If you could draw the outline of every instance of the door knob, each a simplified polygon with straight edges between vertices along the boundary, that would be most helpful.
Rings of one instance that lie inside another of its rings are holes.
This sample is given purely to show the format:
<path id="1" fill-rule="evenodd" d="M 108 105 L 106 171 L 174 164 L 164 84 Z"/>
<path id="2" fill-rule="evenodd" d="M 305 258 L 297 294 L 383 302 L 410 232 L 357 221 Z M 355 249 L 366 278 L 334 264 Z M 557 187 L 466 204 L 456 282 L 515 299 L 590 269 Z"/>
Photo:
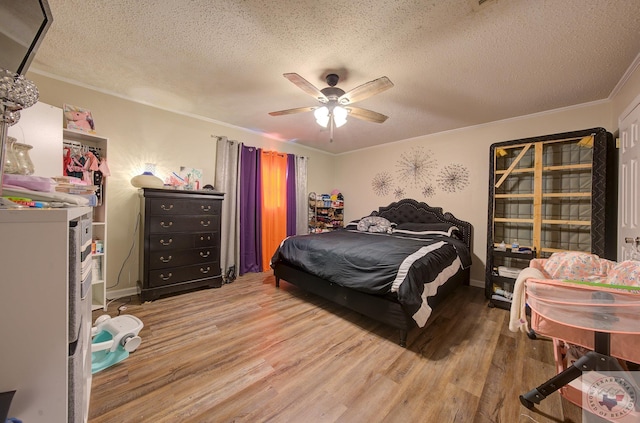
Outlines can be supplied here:
<path id="1" fill-rule="evenodd" d="M 635 244 L 636 246 L 640 244 L 640 237 L 636 237 L 635 239 L 631 237 L 625 237 L 625 243 L 631 244 Z"/>

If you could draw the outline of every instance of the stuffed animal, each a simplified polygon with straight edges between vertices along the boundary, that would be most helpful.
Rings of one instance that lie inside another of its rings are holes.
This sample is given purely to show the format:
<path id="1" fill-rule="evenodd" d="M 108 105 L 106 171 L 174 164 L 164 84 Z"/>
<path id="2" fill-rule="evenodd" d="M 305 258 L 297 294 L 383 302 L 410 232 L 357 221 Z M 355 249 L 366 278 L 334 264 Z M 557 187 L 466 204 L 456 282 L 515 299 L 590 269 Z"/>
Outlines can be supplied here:
<path id="1" fill-rule="evenodd" d="M 94 122 L 90 112 L 84 111 L 65 111 L 64 115 L 67 121 L 67 128 L 72 129 L 76 129 L 84 131 L 94 131 Z"/>

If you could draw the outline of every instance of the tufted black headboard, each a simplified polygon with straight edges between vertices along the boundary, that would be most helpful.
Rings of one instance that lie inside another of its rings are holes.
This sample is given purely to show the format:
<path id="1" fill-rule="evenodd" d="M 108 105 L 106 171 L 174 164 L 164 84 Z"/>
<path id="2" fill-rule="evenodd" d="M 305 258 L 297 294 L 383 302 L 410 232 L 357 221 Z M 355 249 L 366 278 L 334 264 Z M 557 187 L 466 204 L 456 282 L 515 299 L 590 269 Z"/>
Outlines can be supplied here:
<path id="1" fill-rule="evenodd" d="M 448 223 L 459 228 L 463 236 L 463 240 L 471 252 L 472 248 L 471 244 L 472 240 L 472 227 L 470 223 L 457 219 L 449 212 L 443 213 L 442 208 L 429 206 L 428 204 L 411 199 L 404 199 L 385 206 L 380 207 L 378 211 L 373 211 L 370 216 L 381 216 L 396 224 L 411 222 L 422 223 Z"/>

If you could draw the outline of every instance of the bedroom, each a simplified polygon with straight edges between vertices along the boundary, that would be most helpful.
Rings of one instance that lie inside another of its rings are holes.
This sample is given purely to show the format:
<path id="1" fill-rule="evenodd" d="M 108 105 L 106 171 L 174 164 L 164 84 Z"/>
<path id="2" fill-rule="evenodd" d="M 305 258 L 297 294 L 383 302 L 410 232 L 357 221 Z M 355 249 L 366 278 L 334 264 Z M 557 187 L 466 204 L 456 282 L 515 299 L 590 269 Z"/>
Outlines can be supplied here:
<path id="1" fill-rule="evenodd" d="M 394 194 L 379 197 L 371 190 L 371 182 L 380 168 L 396 172 L 395 164 L 403 154 L 421 149 L 430 151 L 440 164 L 459 163 L 468 169 L 469 183 L 460 195 L 439 191 L 431 198 L 425 199 L 417 189 L 407 190 L 406 197 L 416 197 L 452 212 L 461 219 L 471 222 L 474 228 L 473 265 L 471 272 L 472 286 L 483 286 L 486 236 L 487 184 L 489 167 L 488 148 L 494 142 L 602 126 L 614 134 L 617 129 L 617 119 L 631 102 L 640 94 L 640 75 L 635 51 L 635 62 L 629 63 L 616 78 L 613 85 L 620 84 L 614 94 L 613 87 L 596 100 L 519 116 L 512 119 L 502 119 L 426 135 L 413 136 L 385 145 L 338 154 L 332 154 L 293 143 L 284 143 L 263 135 L 219 122 L 216 116 L 204 119 L 191 112 L 185 114 L 178 106 L 177 97 L 172 97 L 169 105 L 162 103 L 157 107 L 134 101 L 128 95 L 115 95 L 97 85 L 77 84 L 71 79 L 59 78 L 52 72 L 38 70 L 37 62 L 28 76 L 40 88 L 40 101 L 60 107 L 64 102 L 92 109 L 99 134 L 110 138 L 110 163 L 120 163 L 110 180 L 109 217 L 109 266 L 106 272 L 111 285 L 115 285 L 122 267 L 122 276 L 112 296 L 129 295 L 135 292 L 138 275 L 138 257 L 127 260 L 138 211 L 137 193 L 128 181 L 139 169 L 141 163 L 153 161 L 162 172 L 183 165 L 204 169 L 206 183 L 213 183 L 215 146 L 211 135 L 223 135 L 251 145 L 310 157 L 308 191 L 326 192 L 338 187 L 346 197 L 346 220 L 360 217 L 395 200 Z M 304 105 L 305 97 L 288 97 L 296 89 L 281 77 L 282 72 L 302 72 L 301 68 L 291 62 L 290 67 L 268 77 L 281 83 L 275 91 L 282 94 L 279 104 L 284 108 Z M 363 73 L 360 81 L 366 81 L 385 73 L 372 66 L 373 74 Z M 375 110 L 384 111 L 384 96 L 390 92 L 380 94 L 381 106 Z M 84 72 L 91 72 L 91 65 L 86 62 Z M 403 82 L 390 76 L 397 86 Z M 275 108 L 267 104 L 264 113 Z M 339 131 L 333 143 L 339 143 Z M 309 78 L 315 76 L 310 67 Z M 55 4 L 51 2 L 55 14 Z"/>

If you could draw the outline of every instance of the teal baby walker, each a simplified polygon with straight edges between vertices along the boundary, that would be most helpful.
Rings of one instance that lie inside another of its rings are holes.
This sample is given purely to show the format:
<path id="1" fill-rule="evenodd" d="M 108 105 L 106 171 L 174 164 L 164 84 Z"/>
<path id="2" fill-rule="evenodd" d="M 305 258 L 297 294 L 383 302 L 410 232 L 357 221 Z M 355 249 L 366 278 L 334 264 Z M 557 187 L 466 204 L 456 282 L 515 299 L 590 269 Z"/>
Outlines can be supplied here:
<path id="1" fill-rule="evenodd" d="M 130 353 L 136 350 L 139 346 L 141 342 L 141 337 L 137 335 L 143 327 L 142 321 L 136 317 L 131 315 L 124 315 L 113 317 L 113 318 L 108 315 L 102 315 L 97 318 L 91 332 L 92 336 L 92 375 L 122 361 L 128 357 Z"/>

